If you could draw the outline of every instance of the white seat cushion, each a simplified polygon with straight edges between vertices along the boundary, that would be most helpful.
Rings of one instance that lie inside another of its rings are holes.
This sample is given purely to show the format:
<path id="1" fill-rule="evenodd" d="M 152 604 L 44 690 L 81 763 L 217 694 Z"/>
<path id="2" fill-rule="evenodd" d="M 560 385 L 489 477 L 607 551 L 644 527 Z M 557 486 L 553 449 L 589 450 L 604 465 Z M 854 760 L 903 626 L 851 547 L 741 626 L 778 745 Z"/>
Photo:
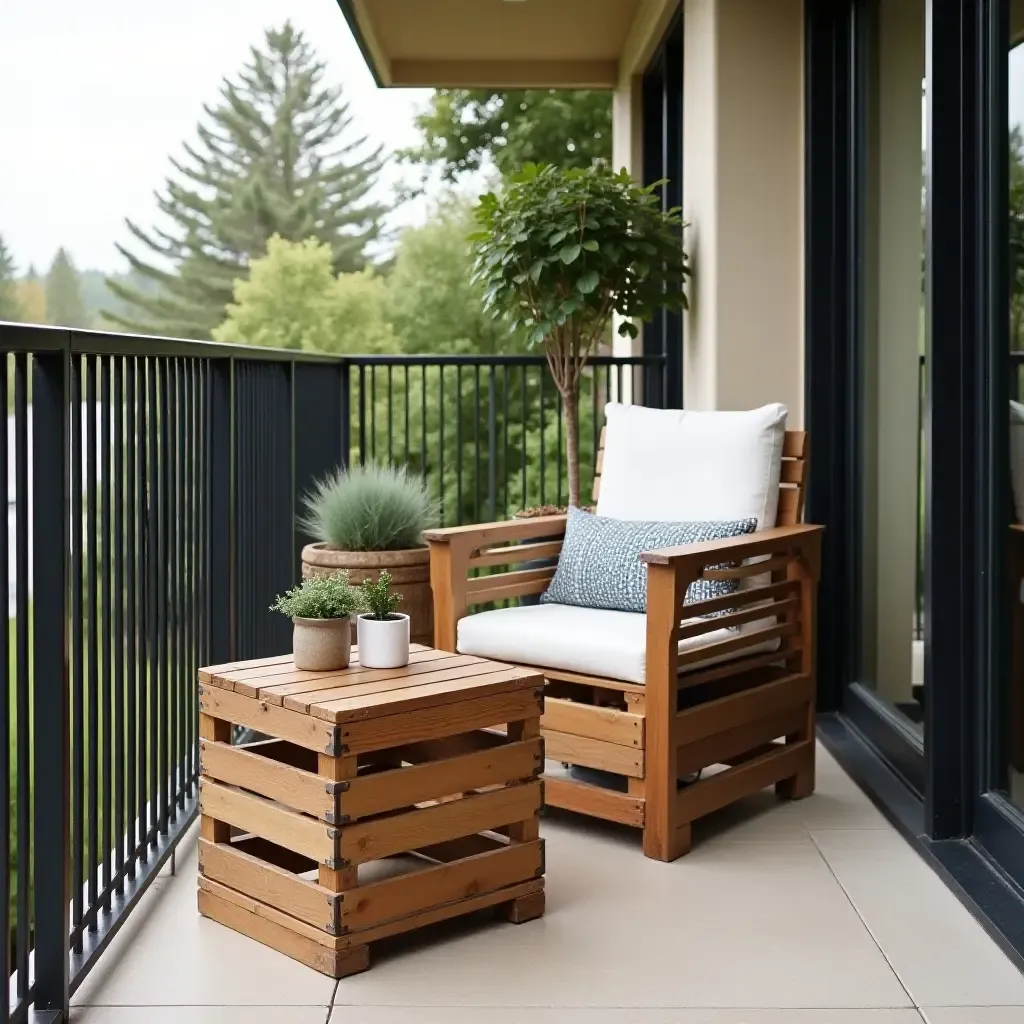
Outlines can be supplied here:
<path id="1" fill-rule="evenodd" d="M 457 647 L 459 653 L 507 662 L 568 671 L 641 684 L 645 683 L 646 643 L 646 618 L 645 614 L 554 604 L 544 604 L 486 611 L 464 617 L 458 622 Z M 738 635 L 736 630 L 721 629 L 679 642 L 680 651 L 710 642 L 732 638 Z M 777 648 L 778 640 L 760 646 L 744 649 L 743 655 Z M 757 628 L 766 624 L 762 621 L 745 628 Z M 720 656 L 701 664 L 725 660 Z"/>
<path id="2" fill-rule="evenodd" d="M 782 453 L 786 427 L 787 407 L 777 403 L 746 412 L 663 410 L 611 404 L 606 407 L 607 426 L 597 514 L 608 518 L 670 522 L 707 522 L 755 518 L 759 531 L 776 525 Z"/>

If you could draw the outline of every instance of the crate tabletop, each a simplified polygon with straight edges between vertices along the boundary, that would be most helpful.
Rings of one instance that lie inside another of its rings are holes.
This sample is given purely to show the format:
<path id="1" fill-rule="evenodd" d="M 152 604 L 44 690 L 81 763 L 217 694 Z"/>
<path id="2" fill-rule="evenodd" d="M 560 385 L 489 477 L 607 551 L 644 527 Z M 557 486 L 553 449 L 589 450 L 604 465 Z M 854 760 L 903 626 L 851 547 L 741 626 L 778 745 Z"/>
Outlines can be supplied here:
<path id="1" fill-rule="evenodd" d="M 413 644 L 408 665 L 393 669 L 366 669 L 359 664 L 358 648 L 353 646 L 350 666 L 335 672 L 297 671 L 291 654 L 200 668 L 199 684 L 216 687 L 329 722 L 338 723 L 362 720 L 543 685 L 543 674 L 537 671 L 472 656 L 455 654 Z"/>

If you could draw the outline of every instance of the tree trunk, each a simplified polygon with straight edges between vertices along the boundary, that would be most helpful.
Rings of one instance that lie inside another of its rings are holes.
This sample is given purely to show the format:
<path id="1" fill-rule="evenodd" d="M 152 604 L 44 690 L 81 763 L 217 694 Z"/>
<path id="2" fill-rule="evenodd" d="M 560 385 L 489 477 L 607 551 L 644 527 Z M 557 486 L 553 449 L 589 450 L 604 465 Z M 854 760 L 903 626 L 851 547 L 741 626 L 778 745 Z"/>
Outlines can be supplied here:
<path id="1" fill-rule="evenodd" d="M 569 506 L 579 507 L 580 489 L 579 454 L 578 387 L 571 387 L 561 391 L 564 412 L 566 435 L 566 453 L 568 476 Z"/>

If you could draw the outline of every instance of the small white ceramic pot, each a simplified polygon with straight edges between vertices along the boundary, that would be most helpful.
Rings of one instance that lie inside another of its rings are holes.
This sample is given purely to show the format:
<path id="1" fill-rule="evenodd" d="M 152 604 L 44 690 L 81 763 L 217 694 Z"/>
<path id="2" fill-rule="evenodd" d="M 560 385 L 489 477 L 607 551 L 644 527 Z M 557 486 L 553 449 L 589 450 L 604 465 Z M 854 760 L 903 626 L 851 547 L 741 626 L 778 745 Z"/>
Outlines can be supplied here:
<path id="1" fill-rule="evenodd" d="M 360 666 L 366 668 L 393 668 L 405 666 L 409 660 L 410 634 L 410 619 L 408 615 L 394 612 L 388 619 L 381 620 L 372 618 L 369 614 L 361 614 L 357 620 L 357 638 Z"/>
<path id="2" fill-rule="evenodd" d="M 293 656 L 296 669 L 304 671 L 334 671 L 348 667 L 350 662 L 352 633 L 350 617 L 330 619 L 313 619 L 293 617 Z"/>

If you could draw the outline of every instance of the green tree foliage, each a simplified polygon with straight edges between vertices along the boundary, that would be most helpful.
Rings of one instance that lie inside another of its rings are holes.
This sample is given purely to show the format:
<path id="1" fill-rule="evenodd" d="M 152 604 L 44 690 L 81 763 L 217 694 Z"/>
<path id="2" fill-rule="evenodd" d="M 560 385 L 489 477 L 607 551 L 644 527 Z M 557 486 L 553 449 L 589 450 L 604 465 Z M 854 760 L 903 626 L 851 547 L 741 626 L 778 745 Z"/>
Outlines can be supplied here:
<path id="1" fill-rule="evenodd" d="M 206 107 L 196 143 L 185 146 L 186 159 L 172 160 L 173 172 L 156 201 L 170 226 L 147 231 L 128 220 L 127 227 L 145 256 L 119 246 L 134 272 L 161 286 L 158 296 L 111 278 L 109 288 L 130 307 L 127 311 L 108 311 L 105 316 L 131 330 L 204 338 L 222 321 L 236 281 L 247 276 L 250 263 L 264 254 L 269 240 L 276 235 L 296 243 L 314 237 L 329 248 L 333 273 L 351 273 L 366 265 L 366 246 L 377 238 L 384 207 L 368 199 L 381 166 L 381 149 L 367 150 L 365 137 L 351 136 L 351 118 L 340 88 L 325 85 L 325 66 L 301 34 L 289 24 L 267 32 L 263 48 L 253 48 L 249 61 L 235 78 L 224 79 L 219 103 Z"/>
<path id="2" fill-rule="evenodd" d="M 423 138 L 419 145 L 399 153 L 402 160 L 429 168 L 439 167 L 445 181 L 454 182 L 461 173 L 482 169 L 488 157 L 502 175 L 510 175 L 530 163 L 548 163 L 556 166 L 581 168 L 612 159 L 612 93 L 600 90 L 558 90 L 554 89 L 495 91 L 479 89 L 445 89 L 435 91 L 427 108 L 415 120 Z"/>
<path id="3" fill-rule="evenodd" d="M 293 243 L 276 235 L 269 240 L 266 255 L 253 261 L 249 276 L 235 282 L 234 302 L 227 307 L 227 319 L 211 333 L 216 340 L 285 349 L 355 353 L 393 351 L 396 347 L 393 334 L 385 316 L 387 285 L 371 268 L 340 275 L 334 273 L 331 247 L 315 238 Z"/>
<path id="4" fill-rule="evenodd" d="M 506 353 L 525 350 L 525 337 L 510 330 L 507 323 L 497 321 L 484 310 L 484 290 L 473 278 L 473 254 L 468 238 L 474 226 L 472 203 L 462 196 L 448 195 L 440 199 L 424 226 L 406 229 L 400 237 L 389 282 L 389 316 L 404 351 L 408 353 Z"/>
<path id="5" fill-rule="evenodd" d="M 578 413 L 580 382 L 586 361 L 607 331 L 614 313 L 621 318 L 619 334 L 637 337 L 637 321 L 650 321 L 658 309 L 678 311 L 686 308 L 685 282 L 691 270 L 681 243 L 682 225 L 678 210 L 663 211 L 654 185 L 639 188 L 626 171 L 614 172 L 602 165 L 579 169 L 529 165 L 511 179 L 503 191 L 482 196 L 476 216 L 481 229 L 477 234 L 476 278 L 486 286 L 486 303 L 495 315 L 525 329 L 532 344 L 542 348 L 564 407 L 569 503 L 578 505 L 580 493 Z"/>
<path id="6" fill-rule="evenodd" d="M 48 272 L 45 285 L 47 318 L 49 323 L 64 327 L 90 327 L 90 319 L 86 311 L 81 292 L 79 276 L 69 255 L 64 248 L 59 248 Z"/>
<path id="7" fill-rule="evenodd" d="M 12 253 L 0 235 L 0 320 L 14 321 L 19 319 L 21 311 L 17 293 L 16 270 Z"/>

